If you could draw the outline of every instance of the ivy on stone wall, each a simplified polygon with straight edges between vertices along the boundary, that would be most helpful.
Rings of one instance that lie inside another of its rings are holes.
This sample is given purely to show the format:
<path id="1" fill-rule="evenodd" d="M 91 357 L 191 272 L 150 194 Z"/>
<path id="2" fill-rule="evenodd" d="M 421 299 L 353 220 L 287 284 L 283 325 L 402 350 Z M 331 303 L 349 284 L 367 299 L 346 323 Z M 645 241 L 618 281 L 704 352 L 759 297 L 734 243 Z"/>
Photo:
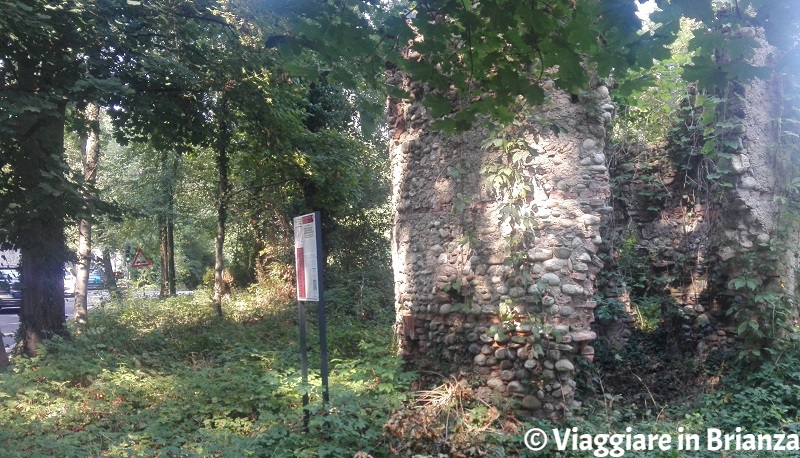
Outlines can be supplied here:
<path id="1" fill-rule="evenodd" d="M 773 198 L 778 207 L 775 229 L 768 237 L 762 236 L 752 251 L 739 256 L 736 261 L 747 267 L 745 273 L 730 279 L 729 286 L 740 294 L 729 312 L 735 316 L 739 324 L 737 330 L 744 342 L 743 356 L 750 359 L 761 357 L 762 350 L 776 355 L 781 352 L 790 344 L 799 342 L 798 317 L 800 313 L 794 300 L 798 292 L 796 265 L 791 260 L 800 258 L 800 250 L 795 242 L 800 234 L 800 177 L 800 136 L 800 82 L 792 75 L 778 73 L 771 80 L 778 95 L 776 101 L 780 107 L 776 119 L 772 120 L 776 126 L 775 151 L 776 159 L 785 165 L 778 172 L 778 187 Z"/>
<path id="2" fill-rule="evenodd" d="M 646 286 L 656 292 L 660 272 L 674 275 L 663 277 L 672 294 L 679 292 L 700 273 L 709 283 L 702 291 L 697 307 L 662 307 L 678 313 L 693 309 L 677 323 L 693 323 L 699 337 L 710 342 L 718 340 L 743 342 L 741 356 L 747 361 L 763 359 L 766 352 L 777 352 L 797 336 L 797 310 L 791 300 L 798 292 L 795 274 L 798 206 L 794 203 L 798 184 L 797 153 L 796 89 L 779 88 L 794 77 L 780 78 L 779 73 L 797 65 L 797 14 L 787 1 L 709 2 L 672 1 L 669 7 L 650 16 L 654 28 L 680 14 L 695 21 L 686 23 L 692 36 L 681 49 L 685 61 L 660 62 L 653 67 L 655 79 L 674 78 L 678 85 L 686 85 L 683 100 L 676 106 L 666 99 L 678 92 L 642 90 L 630 99 L 624 91 L 615 93 L 629 121 L 617 124 L 617 129 L 632 129 L 613 135 L 619 146 L 611 155 L 615 201 L 624 204 L 625 216 L 640 224 L 649 217 L 670 218 L 669 211 L 682 211 L 683 221 L 703 222 L 715 254 L 703 251 L 711 247 L 687 238 L 673 242 L 699 255 L 687 264 L 672 256 L 664 260 L 666 267 L 647 269 Z M 598 314 L 609 318 L 625 317 L 614 296 L 598 296 Z M 637 109 L 637 104 L 655 95 L 662 96 L 664 113 Z M 662 254 L 645 239 L 640 252 L 658 260 Z M 780 135 L 754 146 L 753 141 L 776 126 Z M 772 210 L 777 223 L 773 229 L 763 215 Z M 622 77 L 645 81 L 648 77 L 638 72 Z M 709 315 L 718 314 L 722 308 L 722 319 L 709 323 Z M 655 146 L 665 138 L 668 155 Z M 774 103 L 782 104 L 782 114 L 775 118 Z M 767 169 L 778 175 L 774 181 L 764 176 Z M 773 192 L 780 209 L 769 204 Z M 656 126 L 651 120 L 660 116 L 664 122 Z M 634 277 L 623 276 L 622 281 L 636 281 Z M 705 348 L 702 341 L 696 351 Z"/>

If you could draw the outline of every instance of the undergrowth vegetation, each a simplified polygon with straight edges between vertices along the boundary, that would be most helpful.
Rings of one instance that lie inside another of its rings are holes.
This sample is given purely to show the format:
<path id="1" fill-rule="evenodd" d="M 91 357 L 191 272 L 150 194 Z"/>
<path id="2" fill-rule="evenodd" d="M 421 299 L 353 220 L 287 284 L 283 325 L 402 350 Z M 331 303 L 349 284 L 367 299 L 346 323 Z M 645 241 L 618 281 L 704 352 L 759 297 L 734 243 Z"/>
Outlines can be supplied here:
<path id="1" fill-rule="evenodd" d="M 310 425 L 304 433 L 303 418 L 296 308 L 291 304 L 269 304 L 264 293 L 255 290 L 226 302 L 226 319 L 215 317 L 202 295 L 167 299 L 123 299 L 93 310 L 88 328 L 68 341 L 56 338 L 47 342 L 36 358 L 15 357 L 11 370 L 0 375 L 0 449 L 4 457 L 46 456 L 73 457 L 103 456 L 260 457 L 438 456 L 594 456 L 588 451 L 557 451 L 552 444 L 536 454 L 526 449 L 522 439 L 528 428 L 576 428 L 580 434 L 623 433 L 631 426 L 634 433 L 675 434 L 680 430 L 701 435 L 708 427 L 757 433 L 797 432 L 800 428 L 800 359 L 789 351 L 755 371 L 727 371 L 722 360 L 687 367 L 681 377 L 718 377 L 717 384 L 692 394 L 662 389 L 664 383 L 677 385 L 674 380 L 658 380 L 658 365 L 675 366 L 680 354 L 653 360 L 654 343 L 638 342 L 620 350 L 598 348 L 598 361 L 581 368 L 583 406 L 560 425 L 507 413 L 500 398 L 489 404 L 474 394 L 467 378 L 455 378 L 432 387 L 423 386 L 415 372 L 404 372 L 393 345 L 390 321 L 361 322 L 334 315 L 328 327 L 331 356 L 331 407 L 324 413 L 321 402 L 315 316 L 310 316 Z M 642 394 L 637 399 L 614 392 L 608 374 L 627 372 L 638 375 L 635 390 Z M 679 456 L 674 454 L 627 451 L 625 456 Z M 731 451 L 725 456 L 755 456 Z M 720 456 L 700 451 L 691 456 Z"/>
<path id="2" fill-rule="evenodd" d="M 331 411 L 322 415 L 318 373 L 319 367 L 316 326 L 312 315 L 309 330 L 311 377 L 309 385 L 311 416 L 310 430 L 304 434 L 296 307 L 291 304 L 269 306 L 257 292 L 226 304 L 226 319 L 215 318 L 205 297 L 180 297 L 162 301 L 151 299 L 130 299 L 106 304 L 103 309 L 93 309 L 89 327 L 70 341 L 50 339 L 36 358 L 16 357 L 9 373 L 0 374 L 0 446 L 3 457 L 26 456 L 224 456 L 228 457 L 347 456 L 361 450 L 383 457 L 389 453 L 382 428 L 392 410 L 404 401 L 411 375 L 402 373 L 392 345 L 391 325 L 373 326 L 343 319 L 331 320 L 328 330 L 331 359 Z"/>

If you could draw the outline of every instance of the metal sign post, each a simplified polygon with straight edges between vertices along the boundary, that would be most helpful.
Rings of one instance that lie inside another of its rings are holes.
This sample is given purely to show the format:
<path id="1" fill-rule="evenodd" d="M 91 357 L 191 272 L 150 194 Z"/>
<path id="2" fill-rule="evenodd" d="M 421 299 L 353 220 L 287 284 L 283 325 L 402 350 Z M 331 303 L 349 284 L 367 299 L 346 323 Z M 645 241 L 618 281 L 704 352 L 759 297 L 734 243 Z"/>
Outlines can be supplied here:
<path id="1" fill-rule="evenodd" d="M 308 432 L 310 413 L 306 407 L 309 403 L 308 382 L 308 365 L 307 354 L 306 331 L 306 313 L 304 301 L 298 301 L 300 341 L 300 349 L 301 369 L 302 385 L 303 393 L 302 397 L 303 413 L 303 431 Z"/>
<path id="2" fill-rule="evenodd" d="M 323 405 L 323 409 L 327 412 L 329 405 L 328 361 L 327 350 L 326 321 L 324 293 L 324 258 L 322 252 L 322 236 L 320 212 L 314 212 L 315 218 L 315 225 L 317 253 L 317 265 L 319 292 L 317 304 L 318 304 L 319 337 L 321 365 L 321 377 Z"/>
<path id="3" fill-rule="evenodd" d="M 327 412 L 329 401 L 328 366 L 323 272 L 324 264 L 322 253 L 321 219 L 319 211 L 313 213 L 300 216 L 294 218 L 294 230 L 297 282 L 297 294 L 300 330 L 301 372 L 305 392 L 303 397 L 304 415 L 304 430 L 308 429 L 308 410 L 304 408 L 308 405 L 307 376 L 308 372 L 307 361 L 305 301 L 316 301 L 318 305 L 319 330 L 323 408 Z"/>

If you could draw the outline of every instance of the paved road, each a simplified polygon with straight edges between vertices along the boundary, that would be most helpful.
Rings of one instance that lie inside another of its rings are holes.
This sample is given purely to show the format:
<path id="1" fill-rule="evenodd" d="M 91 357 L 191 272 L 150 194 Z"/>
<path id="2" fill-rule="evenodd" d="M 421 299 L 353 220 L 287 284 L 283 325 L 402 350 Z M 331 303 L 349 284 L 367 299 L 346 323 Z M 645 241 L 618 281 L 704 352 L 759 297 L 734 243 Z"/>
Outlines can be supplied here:
<path id="1" fill-rule="evenodd" d="M 19 325 L 19 319 L 18 314 L 19 310 L 15 308 L 4 308 L 0 310 L 0 331 L 3 335 L 3 343 L 7 349 L 14 344 L 14 338 L 6 336 L 12 335 L 17 331 Z M 90 308 L 100 303 L 102 299 L 108 298 L 109 296 L 107 291 L 94 290 L 89 292 L 88 299 L 88 304 Z M 67 319 L 72 319 L 74 307 L 74 298 L 66 298 L 65 303 L 65 314 Z"/>

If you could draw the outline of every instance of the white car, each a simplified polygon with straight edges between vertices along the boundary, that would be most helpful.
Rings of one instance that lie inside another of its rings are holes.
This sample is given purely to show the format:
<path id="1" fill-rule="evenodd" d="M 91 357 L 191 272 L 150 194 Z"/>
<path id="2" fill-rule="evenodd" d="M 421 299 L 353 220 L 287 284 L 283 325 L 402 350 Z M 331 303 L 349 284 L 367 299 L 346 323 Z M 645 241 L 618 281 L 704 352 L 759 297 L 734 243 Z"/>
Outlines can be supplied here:
<path id="1" fill-rule="evenodd" d="M 64 292 L 65 296 L 70 297 L 74 296 L 76 291 L 76 277 L 69 268 L 66 268 L 64 275 Z"/>

